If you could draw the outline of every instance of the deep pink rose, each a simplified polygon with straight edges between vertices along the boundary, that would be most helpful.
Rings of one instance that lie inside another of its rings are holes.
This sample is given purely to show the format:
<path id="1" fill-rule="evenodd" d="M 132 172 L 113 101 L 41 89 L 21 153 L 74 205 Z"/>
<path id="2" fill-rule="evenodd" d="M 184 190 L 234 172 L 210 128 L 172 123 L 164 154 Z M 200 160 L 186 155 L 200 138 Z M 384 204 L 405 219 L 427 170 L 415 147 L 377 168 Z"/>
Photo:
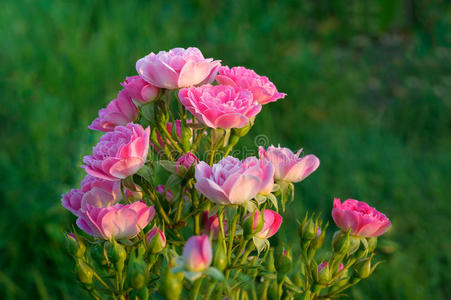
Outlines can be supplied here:
<path id="1" fill-rule="evenodd" d="M 148 207 L 144 202 L 138 201 L 128 205 L 117 204 L 113 206 L 102 208 L 93 207 L 88 205 L 86 212 L 77 219 L 77 225 L 88 234 L 102 238 L 106 240 L 113 238 L 116 239 L 128 239 L 137 235 L 139 231 L 145 228 L 152 219 L 155 213 L 153 206 Z"/>
<path id="2" fill-rule="evenodd" d="M 133 76 L 129 77 L 126 77 L 126 80 L 120 84 L 124 87 L 124 89 L 133 100 L 138 104 L 144 104 L 152 101 L 156 99 L 159 93 L 159 89 L 145 81 L 139 76 Z"/>
<path id="3" fill-rule="evenodd" d="M 261 184 L 259 194 L 263 195 L 267 195 L 271 193 L 274 185 L 274 174 L 275 170 L 271 162 L 265 159 L 259 159 L 255 157 L 247 157 L 243 162 L 244 166 L 250 174 L 254 175 L 260 178 Z"/>
<path id="4" fill-rule="evenodd" d="M 99 110 L 99 117 L 93 121 L 89 128 L 95 130 L 106 132 L 113 131 L 116 126 L 121 125 L 125 125 L 130 122 L 134 122 L 138 117 L 138 110 L 136 106 L 133 102 L 131 98 L 125 90 L 121 90 L 118 94 L 117 98 L 113 100 L 108 104 L 106 108 Z"/>
<path id="5" fill-rule="evenodd" d="M 255 117 L 261 110 L 261 105 L 254 100 L 251 92 L 247 90 L 239 90 L 231 86 L 217 85 L 219 86 L 206 85 L 195 87 L 181 89 L 179 93 L 179 99 L 186 109 L 208 127 L 228 129 L 233 128 L 241 128 L 247 125 L 251 118 Z"/>
<path id="6" fill-rule="evenodd" d="M 151 243 L 153 239 L 158 239 L 158 245 L 162 247 L 163 249 L 166 245 L 166 238 L 163 232 L 157 227 L 156 227 L 153 229 L 147 234 L 146 239 L 147 244 L 149 244 Z"/>
<path id="7" fill-rule="evenodd" d="M 200 235 L 198 236 L 193 236 L 188 239 L 184 247 L 183 252 L 184 265 L 187 270 L 195 272 L 201 272 L 205 270 L 210 266 L 212 259 L 212 247 L 210 241 L 206 235 Z"/>
<path id="8" fill-rule="evenodd" d="M 106 133 L 101 137 L 99 142 L 93 149 L 93 154 L 89 156 L 85 156 L 83 160 L 85 169 L 88 174 L 100 178 L 113 181 L 123 179 L 136 173 L 144 164 L 148 154 L 149 144 L 150 128 L 148 127 L 144 130 L 141 125 L 129 123 L 125 126 L 118 126 L 111 132 Z"/>
<path id="9" fill-rule="evenodd" d="M 239 159 L 229 156 L 227 156 L 212 166 L 202 161 L 197 164 L 195 170 L 195 177 L 197 182 L 195 188 L 213 202 L 220 204 L 242 204 L 252 199 L 260 192 L 262 185 L 262 180 L 246 167 Z"/>
<path id="10" fill-rule="evenodd" d="M 261 231 L 255 234 L 255 237 L 266 239 L 271 237 L 276 234 L 280 227 L 282 223 L 283 219 L 281 215 L 274 211 L 269 209 L 265 209 L 263 217 L 264 223 L 263 227 Z M 253 229 L 257 228 L 258 223 L 258 219 L 260 215 L 260 211 L 256 210 L 254 216 Z M 245 217 L 245 221 L 246 219 L 252 217 L 252 212 Z"/>
<path id="11" fill-rule="evenodd" d="M 203 213 L 202 218 L 202 223 L 204 230 L 205 234 L 209 235 L 209 237 L 211 233 L 212 237 L 212 238 L 216 239 L 220 232 L 220 228 L 219 219 L 217 215 L 215 215 L 209 216 L 209 212 L 208 210 Z M 226 219 L 225 215 L 223 219 L 223 224 L 224 232 L 227 233 L 228 229 L 227 217 Z"/>
<path id="12" fill-rule="evenodd" d="M 81 211 L 82 200 L 83 196 L 84 193 L 79 189 L 72 189 L 72 190 L 62 195 L 62 201 L 61 199 L 62 206 L 74 214 L 74 215 L 79 216 Z"/>
<path id="13" fill-rule="evenodd" d="M 301 148 L 297 153 L 293 153 L 290 149 L 286 148 L 270 146 L 267 150 L 260 146 L 259 149 L 259 156 L 268 160 L 272 163 L 275 169 L 274 179 L 290 182 L 300 182 L 308 176 L 318 168 L 320 163 L 319 159 L 314 155 L 307 155 L 302 157 L 298 157 L 302 151 Z"/>
<path id="14" fill-rule="evenodd" d="M 336 198 L 335 197 L 332 212 L 332 216 L 334 221 L 338 227 L 345 231 L 350 229 L 350 233 L 357 236 L 366 237 L 376 237 L 386 232 L 392 224 L 386 216 L 364 202 L 351 199 L 349 199 L 341 203 L 340 199 Z"/>
<path id="15" fill-rule="evenodd" d="M 175 89 L 208 83 L 212 82 L 220 65 L 220 61 L 209 58 L 205 59 L 200 50 L 193 47 L 185 49 L 181 48 L 175 48 L 167 52 L 162 50 L 156 54 L 152 53 L 138 60 L 136 64 L 136 68 L 139 75 L 147 82 L 157 87 L 169 89 Z"/>
<path id="16" fill-rule="evenodd" d="M 242 89 L 248 90 L 252 92 L 254 100 L 262 105 L 270 102 L 274 102 L 285 97 L 286 93 L 279 93 L 273 83 L 265 76 L 260 76 L 252 70 L 241 67 L 235 67 L 231 68 L 224 66 L 219 68 L 218 74 L 216 77 L 217 82 L 222 85 L 230 85 Z"/>
<path id="17" fill-rule="evenodd" d="M 186 172 L 194 163 L 194 165 L 199 162 L 199 160 L 193 153 L 189 152 L 184 155 L 180 157 L 177 159 L 175 168 L 177 173 L 182 173 Z"/>

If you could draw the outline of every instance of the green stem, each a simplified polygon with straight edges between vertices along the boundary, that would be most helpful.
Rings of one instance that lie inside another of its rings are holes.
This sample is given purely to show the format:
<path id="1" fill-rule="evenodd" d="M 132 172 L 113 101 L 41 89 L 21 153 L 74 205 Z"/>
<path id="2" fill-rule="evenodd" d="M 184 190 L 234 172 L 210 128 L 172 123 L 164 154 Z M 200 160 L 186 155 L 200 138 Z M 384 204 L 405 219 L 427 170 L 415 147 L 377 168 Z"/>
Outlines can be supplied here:
<path id="1" fill-rule="evenodd" d="M 237 223 L 240 216 L 240 215 L 237 210 L 232 222 L 231 228 L 229 231 L 229 241 L 227 253 L 227 260 L 230 264 L 231 262 L 231 256 L 233 244 L 234 237 Z"/>
<path id="2" fill-rule="evenodd" d="M 105 281 L 95 272 L 93 272 L 94 277 L 101 283 L 101 285 L 105 287 L 106 289 L 111 290 L 111 289 L 107 283 L 105 283 Z"/>
<path id="3" fill-rule="evenodd" d="M 202 277 L 198 279 L 194 282 L 194 284 L 190 299 L 193 300 L 197 300 L 200 289 L 201 284 L 203 279 L 203 277 Z"/>
<path id="4" fill-rule="evenodd" d="M 227 247 L 225 239 L 225 233 L 223 221 L 224 213 L 224 208 L 221 208 L 219 214 L 218 218 L 220 229 L 220 231 L 223 243 L 224 249 L 225 251 L 227 248 Z"/>
<path id="5" fill-rule="evenodd" d="M 183 208 L 184 196 L 183 198 L 184 191 L 184 187 L 185 186 L 181 185 L 180 190 L 180 194 L 178 200 L 178 205 L 175 220 L 175 222 L 178 222 L 180 220 L 181 216 L 181 215 Z"/>

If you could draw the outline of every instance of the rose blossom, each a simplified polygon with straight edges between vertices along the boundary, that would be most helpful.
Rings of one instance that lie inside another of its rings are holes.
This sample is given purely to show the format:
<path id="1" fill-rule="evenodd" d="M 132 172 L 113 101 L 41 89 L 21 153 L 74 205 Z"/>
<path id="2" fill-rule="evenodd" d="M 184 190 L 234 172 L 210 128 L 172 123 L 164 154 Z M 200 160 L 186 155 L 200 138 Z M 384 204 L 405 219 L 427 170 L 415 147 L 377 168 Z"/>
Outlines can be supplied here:
<path id="1" fill-rule="evenodd" d="M 166 238 L 163 232 L 157 227 L 156 227 L 149 232 L 146 237 L 146 242 L 149 247 L 150 251 L 154 254 L 161 252 L 166 245 Z"/>
<path id="2" fill-rule="evenodd" d="M 222 85 L 230 85 L 242 89 L 248 90 L 252 92 L 254 100 L 263 105 L 270 102 L 274 102 L 285 97 L 286 93 L 279 93 L 273 83 L 265 76 L 260 76 L 252 70 L 241 67 L 235 67 L 231 68 L 224 66 L 219 68 L 218 74 L 216 77 L 217 82 Z"/>
<path id="3" fill-rule="evenodd" d="M 117 98 L 113 100 L 108 104 L 106 108 L 100 109 L 98 113 L 99 117 L 94 120 L 89 127 L 90 129 L 95 130 L 106 132 L 112 131 L 116 126 L 121 125 L 126 125 L 127 123 L 135 121 L 138 117 L 138 110 L 136 106 L 130 97 L 125 90 L 121 90 L 118 94 Z"/>
<path id="4" fill-rule="evenodd" d="M 228 129 L 233 128 L 241 128 L 247 125 L 251 118 L 255 117 L 261 110 L 261 106 L 254 100 L 251 92 L 247 90 L 239 90 L 231 86 L 217 85 L 219 86 L 206 85 L 195 87 L 181 89 L 179 93 L 179 99 L 186 109 L 208 127 Z"/>
<path id="5" fill-rule="evenodd" d="M 133 100 L 138 104 L 144 104 L 152 101 L 156 99 L 159 93 L 159 89 L 143 80 L 140 76 L 132 76 L 130 77 L 126 77 L 125 81 L 120 84 L 124 87 L 124 89 Z"/>
<path id="6" fill-rule="evenodd" d="M 300 182 L 308 176 L 318 168 L 320 163 L 319 159 L 314 155 L 307 155 L 302 157 L 298 157 L 302 151 L 302 148 L 296 153 L 294 153 L 288 148 L 269 146 L 267 150 L 260 146 L 259 149 L 259 157 L 268 159 L 273 165 L 275 169 L 274 179 L 290 182 Z"/>
<path id="7" fill-rule="evenodd" d="M 206 235 L 201 235 L 197 236 L 193 236 L 188 239 L 184 247 L 183 251 L 183 255 L 184 265 L 187 270 L 195 272 L 201 272 L 205 270 L 210 266 L 212 259 L 212 247 L 210 241 Z"/>
<path id="8" fill-rule="evenodd" d="M 338 227 L 345 231 L 350 229 L 350 233 L 357 236 L 366 237 L 376 237 L 386 232 L 392 224 L 386 216 L 364 202 L 351 199 L 349 199 L 341 203 L 340 199 L 336 198 L 335 197 L 332 212 L 332 216 L 334 221 Z"/>
<path id="9" fill-rule="evenodd" d="M 194 163 L 194 165 L 199 162 L 199 160 L 193 153 L 189 152 L 186 153 L 186 154 L 178 158 L 176 162 L 175 168 L 177 173 L 182 173 L 186 172 Z"/>
<path id="10" fill-rule="evenodd" d="M 281 225 L 283 220 L 281 215 L 274 211 L 270 209 L 265 209 L 263 217 L 264 223 L 262 230 L 255 234 L 255 237 L 263 239 L 269 238 L 276 234 L 279 229 Z M 257 228 L 258 223 L 258 219 L 260 215 L 260 211 L 256 210 L 254 216 L 253 229 Z M 245 217 L 245 221 L 246 219 L 252 217 L 252 212 Z"/>
<path id="11" fill-rule="evenodd" d="M 271 162 L 265 159 L 259 159 L 255 157 L 247 157 L 243 162 L 245 168 L 248 169 L 248 172 L 260 178 L 261 180 L 261 184 L 259 194 L 263 195 L 267 195 L 271 193 L 274 185 L 274 175 L 275 169 Z"/>
<path id="12" fill-rule="evenodd" d="M 108 180 L 118 180 L 134 174 L 144 165 L 148 153 L 149 143 L 150 128 L 148 127 L 144 130 L 141 125 L 129 123 L 125 126 L 118 126 L 111 132 L 106 133 L 101 137 L 99 142 L 93 149 L 93 154 L 89 156 L 85 156 L 83 161 L 86 165 L 83 166 L 88 174 L 100 178 Z"/>
<path id="13" fill-rule="evenodd" d="M 252 199 L 260 192 L 262 185 L 262 180 L 257 176 L 253 174 L 252 170 L 247 169 L 245 165 L 239 159 L 229 156 L 227 156 L 212 166 L 202 161 L 197 164 L 195 170 L 195 177 L 197 182 L 195 188 L 213 202 L 220 204 L 242 204 Z"/>
<path id="14" fill-rule="evenodd" d="M 85 211 L 87 208 L 87 204 L 95 207 L 104 207 L 113 205 L 119 202 L 122 198 L 119 181 L 111 181 L 97 178 L 88 174 L 84 178 L 81 183 L 81 189 L 84 194 L 82 198 L 81 209 Z"/>
<path id="15" fill-rule="evenodd" d="M 209 58 L 205 59 L 200 50 L 194 47 L 185 49 L 181 48 L 175 48 L 168 51 L 161 51 L 156 54 L 152 53 L 138 60 L 136 64 L 136 68 L 138 73 L 144 80 L 157 87 L 169 89 L 174 89 L 193 86 L 212 82 L 220 65 L 220 61 Z"/>
<path id="16" fill-rule="evenodd" d="M 102 238 L 106 240 L 111 238 L 118 239 L 127 239 L 136 236 L 140 230 L 144 229 L 154 216 L 155 210 L 152 206 L 148 207 L 144 202 L 138 201 L 128 205 L 117 204 L 113 206 L 102 208 L 93 207 L 88 205 L 86 212 L 77 219 L 77 225 L 88 234 Z"/>
<path id="17" fill-rule="evenodd" d="M 217 215 L 216 214 L 211 216 L 209 216 L 209 212 L 208 210 L 203 213 L 202 218 L 202 223 L 204 228 L 204 232 L 208 235 L 210 235 L 210 233 L 215 240 L 220 232 L 220 228 L 219 219 Z M 228 229 L 227 217 L 226 219 L 225 215 L 223 219 L 223 224 L 224 232 L 227 233 Z"/>
<path id="18" fill-rule="evenodd" d="M 61 202 L 62 206 L 74 214 L 74 215 L 78 216 L 80 215 L 83 192 L 79 189 L 71 189 L 70 191 L 62 195 L 62 199 Z"/>

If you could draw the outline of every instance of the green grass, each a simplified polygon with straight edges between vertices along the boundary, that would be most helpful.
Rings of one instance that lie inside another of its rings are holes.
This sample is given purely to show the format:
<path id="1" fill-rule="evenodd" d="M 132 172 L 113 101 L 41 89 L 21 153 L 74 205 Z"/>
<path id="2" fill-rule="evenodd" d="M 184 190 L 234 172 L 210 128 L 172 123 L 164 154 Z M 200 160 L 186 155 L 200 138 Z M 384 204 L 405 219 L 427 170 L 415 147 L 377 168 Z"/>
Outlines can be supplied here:
<path id="1" fill-rule="evenodd" d="M 450 297 L 451 232 L 449 196 L 451 129 L 451 49 L 451 8 L 443 1 L 271 1 L 214 1 L 184 1 L 170 4 L 166 1 L 5 1 L 0 7 L 0 118 L 0 172 L 0 299 L 80 299 L 86 295 L 75 283 L 72 262 L 66 254 L 62 233 L 69 228 L 75 219 L 60 206 L 60 194 L 79 184 L 84 172 L 79 168 L 82 156 L 89 153 L 99 136 L 86 128 L 99 109 L 115 96 L 124 77 L 135 73 L 134 62 L 149 52 L 176 47 L 198 46 L 206 56 L 222 59 L 224 64 L 246 66 L 268 76 L 289 97 L 276 103 L 265 106 L 249 136 L 240 144 L 253 151 L 255 137 L 263 133 L 274 143 L 316 154 L 322 161 L 317 172 L 296 187 L 296 200 L 283 225 L 285 239 L 295 241 L 296 227 L 295 219 L 303 216 L 305 210 L 323 210 L 327 219 L 334 196 L 364 200 L 386 213 L 393 220 L 393 229 L 382 240 L 381 256 L 385 261 L 371 278 L 349 292 L 352 299 L 445 299 Z"/>

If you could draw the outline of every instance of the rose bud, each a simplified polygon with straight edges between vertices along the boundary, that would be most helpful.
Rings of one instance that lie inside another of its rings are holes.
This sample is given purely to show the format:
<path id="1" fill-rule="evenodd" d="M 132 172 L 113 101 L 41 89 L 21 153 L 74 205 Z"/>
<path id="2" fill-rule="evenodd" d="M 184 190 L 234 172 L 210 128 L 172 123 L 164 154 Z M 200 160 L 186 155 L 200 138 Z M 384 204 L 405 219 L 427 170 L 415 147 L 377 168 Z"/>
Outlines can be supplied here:
<path id="1" fill-rule="evenodd" d="M 166 238 L 163 232 L 157 227 L 153 229 L 147 234 L 146 240 L 149 249 L 152 254 L 156 254 L 162 251 L 166 245 Z"/>
<path id="2" fill-rule="evenodd" d="M 318 280 L 321 284 L 325 284 L 329 281 L 330 277 L 330 271 L 328 262 L 322 262 L 318 267 Z"/>
<path id="3" fill-rule="evenodd" d="M 82 258 L 83 257 L 86 250 L 86 247 L 84 243 L 79 239 L 77 239 L 76 235 L 72 233 L 67 233 L 66 236 L 67 246 L 71 255 L 78 258 Z"/>
<path id="4" fill-rule="evenodd" d="M 126 77 L 125 81 L 120 84 L 124 87 L 124 89 L 137 105 L 149 103 L 158 98 L 159 93 L 159 89 L 145 81 L 139 76 L 132 76 L 130 77 Z"/>
<path id="5" fill-rule="evenodd" d="M 138 290 L 144 287 L 145 287 L 147 280 L 147 265 L 146 263 L 141 256 L 136 257 L 134 253 L 133 253 L 130 258 L 129 262 L 128 263 L 128 271 L 127 278 L 128 278 L 133 289 Z"/>
<path id="6" fill-rule="evenodd" d="M 376 237 L 381 235 L 387 231 L 392 224 L 386 216 L 364 202 L 351 199 L 349 199 L 341 203 L 340 199 L 336 198 L 334 200 L 334 206 L 332 210 L 332 217 L 337 226 L 344 231 L 350 230 L 351 235 L 362 237 Z"/>
<path id="7" fill-rule="evenodd" d="M 113 100 L 108 104 L 106 108 L 99 110 L 99 117 L 93 121 L 89 128 L 95 130 L 106 132 L 113 131 L 116 126 L 121 125 L 125 126 L 127 124 L 136 120 L 137 120 L 139 113 L 137 108 L 130 97 L 126 91 L 122 90 L 118 94 L 117 98 Z"/>
<path id="8" fill-rule="evenodd" d="M 189 152 L 184 155 L 178 158 L 176 162 L 175 169 L 176 172 L 178 176 L 184 177 L 187 172 L 193 165 L 195 166 L 199 161 L 199 160 L 193 153 Z"/>
<path id="9" fill-rule="evenodd" d="M 318 158 L 313 155 L 307 155 L 302 157 L 298 157 L 302 151 L 301 148 L 297 153 L 293 153 L 290 149 L 286 148 L 270 146 L 265 150 L 261 145 L 259 148 L 259 156 L 268 160 L 272 163 L 275 169 L 274 179 L 288 182 L 300 182 L 308 176 L 318 168 L 320 163 Z"/>
<path id="10" fill-rule="evenodd" d="M 254 100 L 263 105 L 270 102 L 274 102 L 285 97 L 286 94 L 278 92 L 274 84 L 265 76 L 260 76 L 252 70 L 241 67 L 235 67 L 231 68 L 224 66 L 219 68 L 218 76 L 216 74 L 216 79 L 219 84 L 226 85 L 230 85 L 240 89 L 248 90 L 252 92 Z"/>
<path id="11" fill-rule="evenodd" d="M 200 50 L 194 47 L 186 48 L 175 48 L 168 51 L 161 51 L 156 54 L 152 53 L 138 60 L 136 64 L 136 68 L 138 73 L 144 80 L 157 87 L 168 89 L 176 89 L 184 87 L 189 87 L 195 85 L 200 85 L 212 82 L 220 65 L 220 61 L 211 59 L 212 58 L 205 59 Z"/>
<path id="12" fill-rule="evenodd" d="M 148 127 L 144 130 L 141 125 L 129 123 L 125 126 L 118 126 L 114 128 L 114 131 L 106 133 L 101 137 L 99 142 L 93 149 L 93 154 L 89 156 L 85 156 L 83 160 L 85 169 L 88 174 L 103 179 L 114 181 L 125 178 L 136 173 L 144 164 L 147 158 L 149 143 L 150 128 Z"/>
<path id="13" fill-rule="evenodd" d="M 198 236 L 193 236 L 188 239 L 183 250 L 184 265 L 187 270 L 195 272 L 201 272 L 207 269 L 210 265 L 212 261 L 212 247 L 207 235 L 200 235 Z"/>
<path id="14" fill-rule="evenodd" d="M 258 238 L 265 239 L 272 237 L 279 229 L 281 225 L 283 220 L 281 215 L 274 211 L 270 209 L 265 209 L 263 215 L 263 221 L 264 223 L 262 229 L 253 235 Z M 257 209 L 254 214 L 254 219 L 253 230 L 255 230 L 257 226 L 260 213 Z M 251 214 L 249 214 L 244 218 L 246 219 L 251 217 Z"/>
<path id="15" fill-rule="evenodd" d="M 195 177 L 197 182 L 195 188 L 213 202 L 224 205 L 233 204 L 243 204 L 256 196 L 260 191 L 262 187 L 262 180 L 258 177 L 254 175 L 252 170 L 246 169 L 244 164 L 239 159 L 229 156 L 227 156 L 212 166 L 202 161 L 197 164 L 195 170 Z"/>
<path id="16" fill-rule="evenodd" d="M 121 273 L 122 272 L 124 268 L 124 264 L 127 257 L 127 252 L 124 246 L 116 242 L 116 240 L 112 240 L 112 242 L 109 242 L 105 243 L 105 248 L 106 248 L 109 260 L 111 261 L 117 272 Z"/>
<path id="17" fill-rule="evenodd" d="M 254 100 L 251 92 L 247 90 L 238 90 L 233 87 L 220 85 L 215 86 L 209 85 L 204 85 L 199 87 L 194 87 L 181 89 L 179 93 L 179 99 L 186 109 L 202 123 L 208 127 L 216 129 L 220 128 L 224 129 L 239 128 L 245 127 L 250 121 L 254 117 L 260 112 L 262 107 Z"/>
<path id="18" fill-rule="evenodd" d="M 275 267 L 278 273 L 285 274 L 291 269 L 292 264 L 292 260 L 291 255 L 287 249 L 283 246 L 276 247 L 276 251 L 274 255 L 275 259 Z"/>
<path id="19" fill-rule="evenodd" d="M 348 233 L 341 231 L 336 231 L 333 236 L 332 243 L 332 248 L 334 252 L 339 254 L 344 255 L 349 251 L 351 244 L 350 237 Z"/>
<path id="20" fill-rule="evenodd" d="M 117 239 L 127 239 L 132 238 L 138 234 L 140 230 L 144 229 L 152 219 L 155 213 L 155 210 L 153 206 L 148 207 L 144 202 L 138 201 L 128 205 L 117 204 L 110 207 L 100 208 L 89 206 L 86 212 L 77 219 L 77 225 L 88 234 L 107 240 L 112 238 Z"/>
<path id="21" fill-rule="evenodd" d="M 183 287 L 183 280 L 184 276 L 183 272 L 173 273 L 171 270 L 171 264 L 169 264 L 167 268 L 163 272 L 161 279 L 161 283 L 160 285 L 159 292 L 165 299 L 178 300 L 182 291 Z"/>
<path id="22" fill-rule="evenodd" d="M 376 263 L 373 267 L 371 264 L 371 260 L 373 257 L 373 255 L 369 257 L 362 259 L 356 263 L 353 267 L 355 271 L 360 279 L 364 279 L 370 276 L 381 262 Z"/>
<path id="23" fill-rule="evenodd" d="M 209 211 L 204 211 L 203 215 L 202 216 L 202 223 L 204 230 L 205 234 L 209 236 L 211 235 L 213 239 L 217 238 L 220 232 L 219 217 L 216 215 L 209 216 Z M 227 233 L 228 229 L 228 225 L 227 218 L 224 216 L 223 220 L 223 224 L 224 232 Z"/>
<path id="24" fill-rule="evenodd" d="M 174 200 L 174 196 L 172 192 L 168 189 L 167 188 L 166 193 L 165 193 L 165 189 L 166 189 L 164 185 L 159 185 L 156 187 L 156 191 L 161 195 L 164 196 L 167 201 L 172 202 Z M 165 196 L 163 195 L 165 194 Z"/>
<path id="25" fill-rule="evenodd" d="M 91 267 L 81 260 L 78 260 L 76 264 L 76 270 L 79 281 L 83 284 L 87 285 L 91 285 L 93 282 L 92 278 L 94 274 L 94 272 Z"/>
<path id="26" fill-rule="evenodd" d="M 243 230 L 243 235 L 245 239 L 249 239 L 262 230 L 264 225 L 264 215 L 260 214 L 259 210 L 255 210 L 255 211 L 245 216 L 242 226 Z"/>

